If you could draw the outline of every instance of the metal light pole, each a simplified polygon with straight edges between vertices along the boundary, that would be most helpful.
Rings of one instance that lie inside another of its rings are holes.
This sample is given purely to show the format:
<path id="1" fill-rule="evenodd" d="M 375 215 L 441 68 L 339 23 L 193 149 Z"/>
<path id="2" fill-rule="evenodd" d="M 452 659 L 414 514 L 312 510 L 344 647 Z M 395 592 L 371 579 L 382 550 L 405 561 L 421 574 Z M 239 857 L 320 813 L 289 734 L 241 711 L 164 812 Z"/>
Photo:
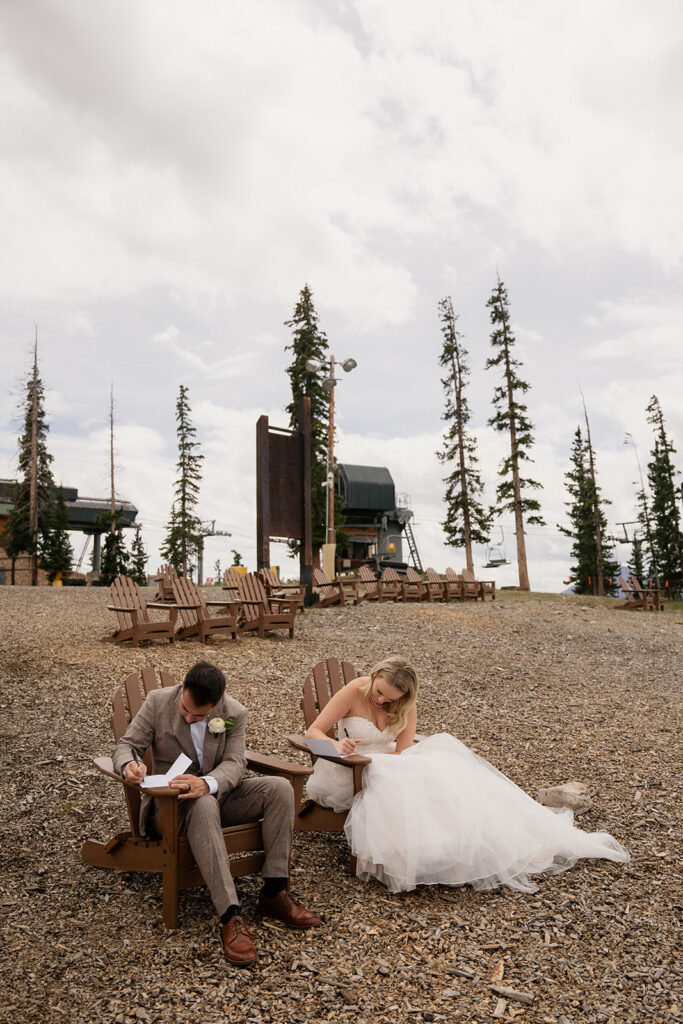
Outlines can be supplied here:
<path id="1" fill-rule="evenodd" d="M 326 484 L 327 488 L 326 505 L 325 536 L 327 545 L 334 545 L 336 533 L 334 526 L 334 393 L 337 381 L 334 375 L 334 367 L 339 364 L 346 373 L 350 372 L 357 366 L 357 362 L 352 358 L 348 358 L 341 362 L 336 361 L 332 354 L 329 360 L 328 375 L 322 382 L 322 388 L 328 395 L 329 406 L 328 417 L 328 440 L 326 462 Z M 317 360 L 307 360 L 306 367 L 310 372 L 317 372 L 325 368 L 325 364 Z"/>

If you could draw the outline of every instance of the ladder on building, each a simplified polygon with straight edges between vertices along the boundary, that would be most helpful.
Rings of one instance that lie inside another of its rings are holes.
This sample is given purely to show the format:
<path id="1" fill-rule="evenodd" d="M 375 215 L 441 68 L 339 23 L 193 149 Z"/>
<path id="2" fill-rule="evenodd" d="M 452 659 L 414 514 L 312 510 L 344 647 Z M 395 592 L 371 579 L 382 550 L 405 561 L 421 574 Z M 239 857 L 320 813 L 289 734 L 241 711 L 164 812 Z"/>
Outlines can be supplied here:
<path id="1" fill-rule="evenodd" d="M 404 531 L 404 535 L 407 541 L 410 555 L 414 566 L 417 571 L 423 572 L 423 568 L 410 521 L 405 523 Z"/>

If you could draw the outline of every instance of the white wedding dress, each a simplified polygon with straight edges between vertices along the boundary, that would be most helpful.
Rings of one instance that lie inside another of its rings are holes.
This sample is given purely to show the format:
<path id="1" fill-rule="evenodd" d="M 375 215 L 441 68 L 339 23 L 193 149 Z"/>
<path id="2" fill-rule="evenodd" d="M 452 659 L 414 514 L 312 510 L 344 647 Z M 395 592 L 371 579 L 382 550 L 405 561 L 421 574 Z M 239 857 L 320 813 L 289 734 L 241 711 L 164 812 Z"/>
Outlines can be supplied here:
<path id="1" fill-rule="evenodd" d="M 528 893 L 538 889 L 528 876 L 542 872 L 558 872 L 570 868 L 579 858 L 604 858 L 623 863 L 630 861 L 629 852 L 608 833 L 587 833 L 575 827 L 571 810 L 554 811 L 536 802 L 500 772 L 451 735 L 443 733 L 426 738 L 396 757 L 394 737 L 365 718 L 353 716 L 339 722 L 352 738 L 359 738 L 357 753 L 372 756 L 372 763 L 363 770 L 363 790 L 354 797 L 351 770 L 319 758 L 307 784 L 308 797 L 337 811 L 350 808 L 344 829 L 357 862 L 357 875 L 366 880 L 375 876 L 393 892 L 410 890 L 421 884 L 470 885 L 477 889 L 492 889 L 503 885 Z"/>

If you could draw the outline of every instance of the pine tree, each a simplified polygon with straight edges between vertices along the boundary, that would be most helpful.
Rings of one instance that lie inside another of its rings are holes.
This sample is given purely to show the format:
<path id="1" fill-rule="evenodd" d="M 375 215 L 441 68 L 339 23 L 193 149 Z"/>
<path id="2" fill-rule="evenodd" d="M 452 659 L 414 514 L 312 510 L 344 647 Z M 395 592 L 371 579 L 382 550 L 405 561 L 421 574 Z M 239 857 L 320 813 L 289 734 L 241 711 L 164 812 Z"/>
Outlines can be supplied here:
<path id="1" fill-rule="evenodd" d="M 133 540 L 131 545 L 129 574 L 134 581 L 140 586 L 146 586 L 147 582 L 146 564 L 148 560 L 148 556 L 143 544 L 140 524 L 136 524 Z"/>
<path id="2" fill-rule="evenodd" d="M 164 543 L 160 550 L 162 557 L 182 575 L 189 576 L 194 568 L 192 560 L 197 558 L 202 541 L 200 520 L 196 513 L 201 479 L 201 462 L 204 456 L 198 452 L 199 444 L 195 439 L 196 431 L 190 420 L 190 408 L 187 396 L 189 390 L 181 384 L 176 407 L 178 458 L 176 465 L 179 475 L 175 483 L 174 500 Z"/>
<path id="3" fill-rule="evenodd" d="M 666 432 L 663 414 L 658 398 L 653 394 L 647 407 L 647 419 L 654 429 L 654 445 L 651 451 L 651 460 L 646 468 L 651 496 L 650 508 L 654 563 L 650 568 L 652 575 L 659 577 L 661 586 L 667 586 L 672 593 L 680 593 L 683 582 L 683 538 L 680 513 L 677 503 L 676 484 L 676 472 L 671 457 L 676 451 Z"/>
<path id="4" fill-rule="evenodd" d="M 60 488 L 57 493 L 57 498 L 45 510 L 42 518 L 38 552 L 40 568 L 47 572 L 49 583 L 53 582 L 59 573 L 67 578 L 72 569 L 74 554 L 69 538 L 69 517 L 63 492 Z"/>
<path id="5" fill-rule="evenodd" d="M 602 577 L 604 593 L 613 594 L 617 591 L 620 566 L 614 559 L 612 547 L 607 538 L 607 523 L 602 507 L 610 502 L 601 497 L 600 490 L 594 483 L 594 475 L 591 471 L 591 459 L 588 442 L 583 437 L 578 426 L 574 436 L 570 458 L 571 466 L 566 474 L 567 488 L 570 498 L 565 504 L 568 510 L 569 528 L 558 524 L 560 531 L 573 540 L 571 551 L 575 564 L 571 566 L 570 573 L 576 594 L 599 594 L 599 581 Z"/>
<path id="6" fill-rule="evenodd" d="M 38 372 L 37 339 L 34 345 L 33 367 L 26 383 L 26 395 L 23 403 L 24 429 L 19 439 L 18 467 L 20 478 L 15 490 L 14 505 L 9 515 L 7 527 L 8 541 L 6 546 L 7 554 L 12 561 L 11 582 L 15 583 L 15 560 L 21 553 L 28 553 L 32 558 L 32 586 L 37 584 L 37 557 L 41 517 L 54 501 L 54 481 L 51 468 L 53 457 L 48 451 L 46 440 L 49 427 L 46 421 L 44 406 L 44 387 Z"/>
<path id="7" fill-rule="evenodd" d="M 487 360 L 486 369 L 498 366 L 502 367 L 503 383 L 494 389 L 493 403 L 497 411 L 488 422 L 498 431 L 510 433 L 510 455 L 504 459 L 499 470 L 500 482 L 497 487 L 495 513 L 510 511 L 514 513 L 520 589 L 528 591 L 530 587 L 527 564 L 524 523 L 546 525 L 540 514 L 540 502 L 523 494 L 530 489 L 539 489 L 542 485 L 533 479 L 521 477 L 520 462 L 531 461 L 529 451 L 533 444 L 533 426 L 527 415 L 527 406 L 521 403 L 520 398 L 531 386 L 517 375 L 517 368 L 523 364 L 512 355 L 515 341 L 511 328 L 507 292 L 499 276 L 496 287 L 487 303 L 492 324 L 491 345 L 498 353 Z"/>
<path id="8" fill-rule="evenodd" d="M 106 525 L 107 529 L 103 546 L 100 565 L 100 584 L 104 586 L 111 585 L 118 576 L 130 574 L 130 556 L 126 548 L 121 521 L 122 515 L 121 510 L 117 510 L 112 517 L 111 512 L 98 518 L 100 525 Z"/>
<path id="9" fill-rule="evenodd" d="M 645 569 L 643 547 L 643 542 L 642 538 L 635 534 L 632 541 L 631 550 L 631 560 L 628 567 L 629 575 L 636 578 L 640 583 L 645 577 Z"/>
<path id="10" fill-rule="evenodd" d="M 465 549 L 467 568 L 473 572 L 474 566 L 472 552 L 472 543 L 487 544 L 490 537 L 490 514 L 477 498 L 483 491 L 483 484 L 477 468 L 476 439 L 466 430 L 471 415 L 465 391 L 470 371 L 466 361 L 467 353 L 456 327 L 458 317 L 454 312 L 451 298 L 447 297 L 438 302 L 444 341 L 439 363 L 447 371 L 442 383 L 445 394 L 445 410 L 441 418 L 449 424 L 444 433 L 443 447 L 435 454 L 445 466 L 455 465 L 452 471 L 445 479 L 446 520 L 441 524 L 446 536 L 446 543 L 453 547 Z"/>
<path id="11" fill-rule="evenodd" d="M 314 307 L 312 293 L 307 283 L 301 291 L 291 319 L 284 323 L 293 330 L 292 344 L 285 346 L 285 350 L 293 352 L 293 359 L 287 371 L 291 384 L 292 402 L 285 408 L 289 415 L 290 427 L 295 430 L 301 429 L 298 419 L 300 398 L 307 395 L 311 401 L 311 444 L 312 538 L 314 552 L 326 541 L 325 531 L 326 509 L 326 465 L 328 445 L 329 398 L 322 386 L 321 371 L 308 371 L 306 363 L 313 359 L 326 366 L 329 359 L 327 354 L 328 346 L 326 335 L 318 326 L 318 316 Z M 294 555 L 299 552 L 300 544 L 297 540 L 289 543 L 290 550 Z M 335 524 L 343 520 L 335 501 Z"/>

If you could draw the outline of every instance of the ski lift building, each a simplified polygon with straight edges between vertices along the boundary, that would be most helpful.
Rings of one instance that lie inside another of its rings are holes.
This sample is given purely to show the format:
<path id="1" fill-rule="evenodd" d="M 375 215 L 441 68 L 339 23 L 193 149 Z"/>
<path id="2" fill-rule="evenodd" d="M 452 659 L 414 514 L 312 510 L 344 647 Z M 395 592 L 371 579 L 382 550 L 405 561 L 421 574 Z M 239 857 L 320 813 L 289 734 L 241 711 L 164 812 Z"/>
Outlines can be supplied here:
<path id="1" fill-rule="evenodd" d="M 336 565 L 336 572 L 350 571 L 368 563 L 374 563 L 379 569 L 389 566 L 404 570 L 408 564 L 404 556 L 404 539 L 407 547 L 406 554 L 418 569 L 422 568 L 410 521 L 415 513 L 409 508 L 410 500 L 405 494 L 397 497 L 393 479 L 388 468 L 338 463 L 334 490 L 343 498 L 345 521 L 339 532 Z"/>

